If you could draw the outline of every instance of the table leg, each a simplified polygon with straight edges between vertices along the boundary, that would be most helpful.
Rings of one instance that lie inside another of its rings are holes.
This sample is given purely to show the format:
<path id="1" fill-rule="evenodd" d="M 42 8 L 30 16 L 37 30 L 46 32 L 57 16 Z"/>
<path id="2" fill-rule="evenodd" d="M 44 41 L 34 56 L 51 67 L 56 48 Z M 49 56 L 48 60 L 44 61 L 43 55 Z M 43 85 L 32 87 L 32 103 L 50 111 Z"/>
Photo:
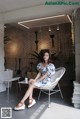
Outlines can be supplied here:
<path id="1" fill-rule="evenodd" d="M 9 81 L 8 84 L 8 90 L 7 94 L 9 97 Z"/>
<path id="2" fill-rule="evenodd" d="M 8 82 L 8 87 L 7 94 L 8 98 L 7 96 L 8 100 L 7 100 L 9 104 L 9 80 Z"/>

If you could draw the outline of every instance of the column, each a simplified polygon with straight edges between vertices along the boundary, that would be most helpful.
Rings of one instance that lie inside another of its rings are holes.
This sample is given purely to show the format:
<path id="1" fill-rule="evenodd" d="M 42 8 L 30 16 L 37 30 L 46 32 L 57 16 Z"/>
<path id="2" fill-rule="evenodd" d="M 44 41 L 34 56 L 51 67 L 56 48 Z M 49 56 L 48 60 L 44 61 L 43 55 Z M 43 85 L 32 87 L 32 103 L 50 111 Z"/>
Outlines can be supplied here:
<path id="1" fill-rule="evenodd" d="M 72 99 L 72 103 L 73 103 L 75 108 L 80 108 L 80 8 L 79 8 L 75 10 L 74 9 L 73 18 L 74 29 L 74 33 L 75 47 L 75 68 L 76 78 L 75 76 L 76 80 L 75 78 L 76 81 L 73 82 L 74 86 L 73 96 Z"/>
<path id="2" fill-rule="evenodd" d="M 78 8 L 78 9 L 74 11 L 74 28 L 75 42 L 75 67 L 76 77 L 76 81 L 79 82 L 80 82 L 80 8 Z"/>
<path id="3" fill-rule="evenodd" d="M 2 14 L 0 14 L 0 92 L 7 90 L 6 89 L 5 84 L 4 86 L 3 81 L 4 77 L 3 79 L 4 73 L 3 75 L 4 69 L 4 27 Z"/>

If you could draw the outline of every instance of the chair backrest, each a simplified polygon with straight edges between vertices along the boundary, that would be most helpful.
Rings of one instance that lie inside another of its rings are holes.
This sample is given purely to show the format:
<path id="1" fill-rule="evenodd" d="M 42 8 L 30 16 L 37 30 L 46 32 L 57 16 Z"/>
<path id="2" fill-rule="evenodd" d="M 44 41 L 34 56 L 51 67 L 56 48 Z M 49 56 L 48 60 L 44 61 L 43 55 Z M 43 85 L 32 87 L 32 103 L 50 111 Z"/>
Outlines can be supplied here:
<path id="1" fill-rule="evenodd" d="M 3 83 L 4 79 L 3 77 L 4 75 L 4 71 L 0 71 L 0 83 Z"/>
<path id="2" fill-rule="evenodd" d="M 4 72 L 4 81 L 12 78 L 13 76 L 13 70 L 9 69 L 5 71 Z"/>
<path id="3" fill-rule="evenodd" d="M 59 81 L 64 74 L 65 72 L 65 68 L 63 67 L 59 67 L 61 68 L 56 68 L 55 73 L 52 75 L 51 80 L 52 83 L 56 81 Z"/>
<path id="4" fill-rule="evenodd" d="M 52 75 L 51 80 L 51 84 L 48 86 L 44 86 L 43 89 L 51 89 L 55 88 L 59 81 L 62 77 L 64 74 L 66 70 L 64 67 L 59 67 L 61 68 L 56 68 L 55 73 Z"/>
<path id="5" fill-rule="evenodd" d="M 13 71 L 9 69 L 5 71 L 0 71 L 0 83 L 2 83 L 6 80 L 11 79 L 13 76 Z"/>

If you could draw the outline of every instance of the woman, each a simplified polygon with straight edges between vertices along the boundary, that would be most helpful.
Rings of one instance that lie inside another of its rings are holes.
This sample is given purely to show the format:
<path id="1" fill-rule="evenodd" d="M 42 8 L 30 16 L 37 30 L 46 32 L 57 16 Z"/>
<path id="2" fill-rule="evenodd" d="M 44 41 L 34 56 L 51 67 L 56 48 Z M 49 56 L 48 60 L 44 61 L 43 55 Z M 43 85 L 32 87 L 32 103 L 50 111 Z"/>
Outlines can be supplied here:
<path id="1" fill-rule="evenodd" d="M 34 98 L 33 97 L 33 90 L 34 88 L 38 88 L 48 85 L 50 85 L 51 81 L 51 77 L 55 72 L 55 66 L 53 64 L 49 62 L 50 60 L 50 55 L 49 51 L 45 51 L 43 54 L 43 61 L 37 65 L 37 68 L 39 72 L 38 73 L 35 79 L 30 79 L 29 82 L 29 87 L 24 96 L 18 104 L 14 109 L 15 110 L 20 110 L 25 109 L 25 103 L 26 99 L 30 98 L 29 99 L 29 103 L 28 108 L 32 107 L 36 102 Z"/>

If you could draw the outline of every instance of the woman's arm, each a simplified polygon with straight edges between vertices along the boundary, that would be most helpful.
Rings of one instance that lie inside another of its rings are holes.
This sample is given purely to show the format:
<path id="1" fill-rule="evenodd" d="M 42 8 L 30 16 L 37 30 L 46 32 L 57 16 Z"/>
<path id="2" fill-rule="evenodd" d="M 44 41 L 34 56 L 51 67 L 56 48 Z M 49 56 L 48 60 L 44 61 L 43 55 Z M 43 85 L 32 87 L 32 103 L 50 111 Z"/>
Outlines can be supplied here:
<path id="1" fill-rule="evenodd" d="M 41 75 L 40 70 L 39 72 L 35 78 L 36 79 L 31 79 L 29 80 L 29 84 L 31 84 L 35 82 L 36 82 L 37 78 L 38 80 Z"/>
<path id="2" fill-rule="evenodd" d="M 41 72 L 39 70 L 39 72 L 35 78 L 35 80 L 39 79 L 40 75 L 41 77 Z"/>
<path id="3" fill-rule="evenodd" d="M 39 80 L 43 80 L 48 76 L 48 72 L 47 71 L 44 75 L 39 78 Z"/>

